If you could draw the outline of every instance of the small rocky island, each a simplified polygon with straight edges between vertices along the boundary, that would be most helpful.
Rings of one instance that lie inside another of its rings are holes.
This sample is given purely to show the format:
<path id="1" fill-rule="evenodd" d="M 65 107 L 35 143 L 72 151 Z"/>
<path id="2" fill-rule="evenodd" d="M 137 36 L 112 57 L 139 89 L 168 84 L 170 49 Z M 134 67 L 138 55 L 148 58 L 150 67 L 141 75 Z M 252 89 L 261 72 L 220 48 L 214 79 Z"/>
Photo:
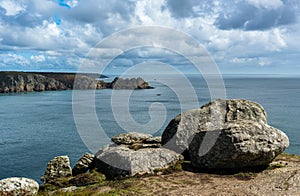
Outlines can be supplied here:
<path id="1" fill-rule="evenodd" d="M 82 73 L 78 74 L 74 73 L 61 73 L 39 72 L 0 72 L 0 93 L 12 93 L 40 91 L 52 91 L 74 89 L 82 90 L 85 89 L 147 89 L 152 88 L 148 83 L 141 78 L 122 79 L 117 77 L 111 82 L 105 82 L 98 78 L 108 78 L 105 76 L 101 76 L 98 74 Z"/>
<path id="2" fill-rule="evenodd" d="M 237 99 L 235 100 L 218 100 L 207 103 L 200 108 L 184 112 L 175 117 L 169 124 L 161 137 L 154 137 L 148 134 L 131 132 L 120 134 L 112 138 L 112 143 L 104 147 L 94 154 L 86 153 L 78 161 L 72 170 L 68 156 L 57 156 L 49 162 L 41 179 L 45 183 L 39 187 L 37 183 L 31 179 L 17 178 L 4 179 L 0 181 L 0 194 L 31 195 L 115 195 L 298 195 L 300 190 L 300 156 L 284 154 L 284 150 L 289 146 L 289 140 L 285 133 L 280 130 L 268 125 L 266 113 L 262 106 L 257 103 L 246 100 Z"/>

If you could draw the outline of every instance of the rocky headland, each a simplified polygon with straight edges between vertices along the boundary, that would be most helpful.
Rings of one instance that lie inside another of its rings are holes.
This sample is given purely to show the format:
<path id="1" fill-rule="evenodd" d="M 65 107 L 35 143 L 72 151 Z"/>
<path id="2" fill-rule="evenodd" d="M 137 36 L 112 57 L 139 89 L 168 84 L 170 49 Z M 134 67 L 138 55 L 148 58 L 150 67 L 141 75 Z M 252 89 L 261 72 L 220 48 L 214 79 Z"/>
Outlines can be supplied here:
<path id="1" fill-rule="evenodd" d="M 71 169 L 68 156 L 57 156 L 49 162 L 42 178 L 44 184 L 40 186 L 37 194 L 36 183 L 29 180 L 19 179 L 5 179 L 0 182 L 0 187 L 10 187 L 10 189 L 0 188 L 0 193 L 10 195 L 9 193 L 15 191 L 27 193 L 32 190 L 31 194 L 46 195 L 298 195 L 300 190 L 300 156 L 284 154 L 284 150 L 289 146 L 289 140 L 285 133 L 280 130 L 268 125 L 266 112 L 261 105 L 250 101 L 237 99 L 238 100 L 218 100 L 205 104 L 200 108 L 184 112 L 175 117 L 169 124 L 160 138 L 147 134 L 131 132 L 118 135 L 112 138 L 112 143 L 104 147 L 94 154 L 85 153 Z"/>
<path id="2" fill-rule="evenodd" d="M 98 74 L 90 74 L 61 73 L 37 72 L 0 72 L 0 93 L 26 92 L 41 91 L 53 91 L 60 90 L 77 89 L 79 90 L 88 89 L 145 89 L 152 88 L 148 83 L 141 78 L 121 79 L 123 78 L 114 78 L 112 82 L 105 82 L 98 78 L 104 78 L 107 76 L 101 76 Z"/>

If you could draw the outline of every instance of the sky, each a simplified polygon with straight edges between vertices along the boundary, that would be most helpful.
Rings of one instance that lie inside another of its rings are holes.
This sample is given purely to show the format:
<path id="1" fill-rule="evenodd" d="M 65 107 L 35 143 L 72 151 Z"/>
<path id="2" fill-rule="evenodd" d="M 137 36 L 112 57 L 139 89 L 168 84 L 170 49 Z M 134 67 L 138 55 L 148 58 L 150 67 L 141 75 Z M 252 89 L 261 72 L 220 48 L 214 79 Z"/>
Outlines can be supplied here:
<path id="1" fill-rule="evenodd" d="M 215 61 L 222 74 L 300 74 L 300 0 L 230 0 L 226 1 L 218 0 L 107 0 L 0 0 L 0 70 L 35 71 L 77 71 L 82 62 L 89 58 L 88 52 L 100 42 L 113 34 L 129 28 L 148 26 L 160 26 L 175 29 L 189 35 L 198 41 L 208 52 Z M 190 62 L 183 57 L 167 49 L 151 47 L 141 47 L 123 53 L 112 61 L 107 69 L 110 73 L 121 72 L 138 63 L 149 61 L 157 61 L 174 65 L 187 72 L 191 71 Z M 173 36 L 164 35 L 164 39 L 177 39 Z M 134 35 L 136 39 L 144 39 L 142 35 Z M 108 54 L 99 58 L 109 58 Z M 158 32 L 157 36 L 161 36 Z"/>

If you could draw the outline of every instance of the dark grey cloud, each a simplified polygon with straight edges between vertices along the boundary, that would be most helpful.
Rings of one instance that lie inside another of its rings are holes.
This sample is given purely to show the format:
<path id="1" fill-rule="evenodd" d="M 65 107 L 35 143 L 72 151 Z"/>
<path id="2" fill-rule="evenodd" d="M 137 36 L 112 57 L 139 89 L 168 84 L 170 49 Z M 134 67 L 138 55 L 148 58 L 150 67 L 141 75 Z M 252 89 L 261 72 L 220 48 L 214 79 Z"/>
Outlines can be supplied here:
<path id="1" fill-rule="evenodd" d="M 232 29 L 255 30 L 264 30 L 279 26 L 291 24 L 297 21 L 297 16 L 296 11 L 292 6 L 284 5 L 276 9 L 269 9 L 261 7 L 257 7 L 249 4 L 245 2 L 240 2 L 235 5 L 231 4 L 230 6 L 234 6 L 230 9 L 226 9 L 221 13 L 219 15 L 214 24 L 220 29 L 227 30 Z"/>
<path id="2" fill-rule="evenodd" d="M 195 16 L 195 11 L 194 13 L 193 8 L 197 3 L 197 1 L 195 0 L 166 0 L 166 5 L 168 9 L 169 9 L 171 13 L 174 18 L 183 18 L 188 17 Z"/>

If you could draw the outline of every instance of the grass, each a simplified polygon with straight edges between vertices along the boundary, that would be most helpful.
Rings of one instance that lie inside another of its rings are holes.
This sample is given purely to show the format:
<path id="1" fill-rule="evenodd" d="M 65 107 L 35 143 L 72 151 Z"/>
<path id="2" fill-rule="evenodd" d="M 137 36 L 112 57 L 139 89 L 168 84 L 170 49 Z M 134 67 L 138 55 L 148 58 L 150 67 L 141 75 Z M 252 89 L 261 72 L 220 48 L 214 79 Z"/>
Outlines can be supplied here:
<path id="1" fill-rule="evenodd" d="M 104 175 L 94 170 L 89 173 L 79 175 L 74 177 L 62 178 L 53 182 L 47 183 L 41 187 L 38 195 L 64 195 L 66 196 L 97 195 L 148 195 L 152 193 L 156 190 L 149 186 L 145 186 L 145 184 L 157 184 L 158 187 L 160 183 L 163 183 L 171 184 L 177 187 L 193 185 L 195 187 L 199 181 L 195 182 L 193 178 L 183 178 L 180 171 L 188 169 L 190 171 L 191 166 L 189 161 L 182 161 L 166 169 L 156 170 L 155 174 L 170 174 L 176 172 L 180 173 L 175 174 L 170 178 L 166 178 L 163 176 L 157 177 L 153 176 L 153 178 L 148 175 L 131 177 L 127 178 L 111 180 L 107 180 Z M 253 180 L 261 171 L 268 170 L 273 170 L 279 168 L 283 168 L 287 166 L 287 162 L 296 162 L 300 161 L 300 156 L 283 153 L 276 158 L 273 163 L 261 170 L 249 170 L 237 171 L 234 173 L 220 173 L 200 171 L 193 171 L 193 173 L 199 173 L 202 182 L 208 183 L 212 183 L 212 179 L 216 178 L 220 178 L 223 180 L 235 178 L 239 180 L 245 180 L 243 181 Z M 60 188 L 70 187 L 75 185 L 77 189 L 71 192 L 63 192 Z M 174 187 L 170 187 L 165 191 L 170 191 Z"/>
<path id="2" fill-rule="evenodd" d="M 236 174 L 234 174 L 234 177 L 240 180 L 250 180 L 254 178 L 257 174 L 252 172 L 240 172 Z"/>

